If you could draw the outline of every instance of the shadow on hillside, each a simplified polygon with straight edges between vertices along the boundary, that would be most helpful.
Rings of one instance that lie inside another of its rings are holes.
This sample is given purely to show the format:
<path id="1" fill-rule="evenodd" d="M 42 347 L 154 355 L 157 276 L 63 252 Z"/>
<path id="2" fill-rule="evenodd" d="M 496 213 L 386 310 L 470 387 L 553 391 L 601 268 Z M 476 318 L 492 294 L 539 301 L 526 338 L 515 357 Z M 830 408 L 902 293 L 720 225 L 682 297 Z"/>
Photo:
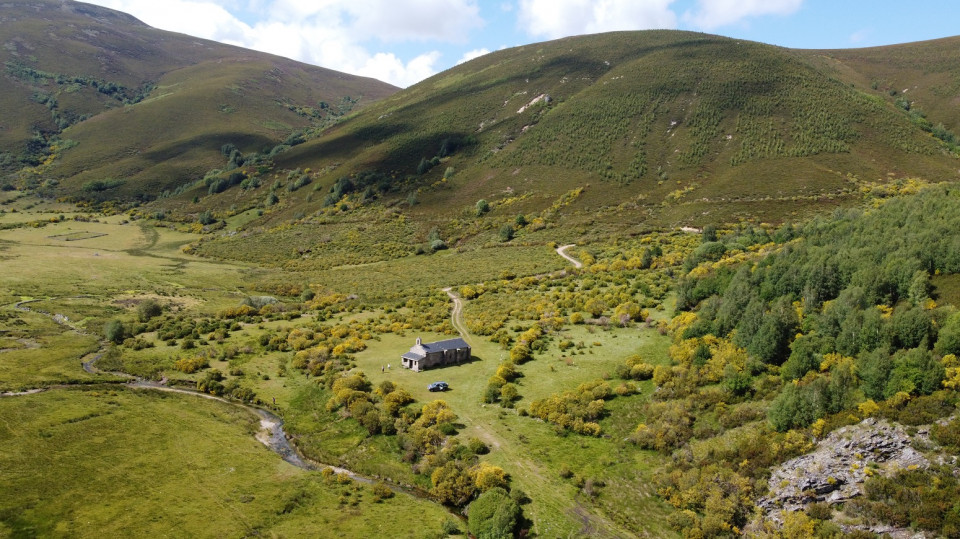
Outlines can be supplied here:
<path id="1" fill-rule="evenodd" d="M 288 168 L 302 165 L 318 155 L 329 158 L 334 157 L 346 160 L 356 155 L 361 147 L 378 144 L 389 138 L 399 135 L 413 128 L 405 123 L 386 123 L 364 126 L 352 130 L 340 128 L 336 128 L 325 134 L 318 139 L 309 141 L 277 156 L 274 161 L 280 166 Z M 383 169 L 375 166 L 376 169 Z"/>
<path id="2" fill-rule="evenodd" d="M 600 62 L 589 52 L 573 51 L 516 71 L 508 76 L 482 78 L 434 92 L 426 88 L 424 96 L 399 106 L 391 112 L 375 120 L 362 113 L 346 121 L 329 132 L 333 138 L 324 137 L 306 144 L 279 158 L 288 167 L 296 165 L 316 154 L 344 159 L 356 156 L 358 148 L 371 145 L 379 145 L 394 139 L 383 153 L 375 152 L 374 161 L 368 164 L 370 168 L 382 171 L 394 170 L 413 174 L 413 169 L 422 158 L 429 159 L 436 155 L 445 139 L 469 140 L 474 132 L 444 129 L 438 125 L 424 129 L 423 125 L 433 124 L 438 117 L 453 106 L 458 111 L 450 111 L 451 118 L 461 120 L 459 110 L 465 106 L 472 96 L 507 87 L 551 80 L 555 76 L 567 76 L 571 74 L 596 81 L 612 68 L 608 63 Z M 701 35 L 690 39 L 641 47 L 631 51 L 630 58 L 636 58 L 666 50 L 693 51 L 706 42 Z M 455 121 L 447 123 L 446 127 L 471 128 Z M 464 142 L 459 151 L 469 150 L 470 144 Z"/>
<path id="3" fill-rule="evenodd" d="M 558 73 L 562 76 L 568 76 L 572 73 L 576 73 L 578 77 L 588 77 L 595 80 L 614 67 L 607 63 L 599 62 L 588 53 L 579 54 L 573 52 L 559 55 L 543 63 L 532 64 L 529 68 L 519 70 L 512 75 L 504 77 L 483 79 L 471 84 L 458 85 L 432 95 L 427 99 L 420 100 L 410 105 L 399 108 L 395 114 L 411 114 L 414 118 L 429 115 L 430 111 L 441 110 L 449 102 L 461 100 L 467 96 L 478 94 L 501 86 L 522 83 L 526 85 L 537 79 L 545 79 L 549 81 L 553 75 Z M 681 51 L 691 51 L 712 41 L 701 36 L 674 42 L 639 47 L 631 51 L 630 59 L 635 60 L 653 53 L 672 50 Z"/>
<path id="4" fill-rule="evenodd" d="M 141 153 L 143 158 L 157 164 L 180 158 L 187 154 L 195 152 L 200 148 L 209 151 L 220 152 L 223 145 L 228 144 L 233 144 L 239 148 L 245 153 L 259 152 L 268 147 L 273 147 L 277 142 L 265 136 L 239 132 L 228 132 L 224 133 L 198 135 L 185 139 L 154 147 L 148 151 Z"/>

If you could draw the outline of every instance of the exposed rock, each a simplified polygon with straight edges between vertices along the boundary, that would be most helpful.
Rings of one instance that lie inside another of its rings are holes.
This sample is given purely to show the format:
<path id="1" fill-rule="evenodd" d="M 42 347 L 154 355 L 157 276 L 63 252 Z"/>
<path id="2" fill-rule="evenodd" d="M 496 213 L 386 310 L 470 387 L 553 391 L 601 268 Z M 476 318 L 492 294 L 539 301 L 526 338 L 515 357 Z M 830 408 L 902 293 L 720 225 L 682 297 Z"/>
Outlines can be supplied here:
<path id="1" fill-rule="evenodd" d="M 836 505 L 862 495 L 863 482 L 872 475 L 891 475 L 902 469 L 926 468 L 930 466 L 928 459 L 913 447 L 914 440 L 929 445 L 929 429 L 918 429 L 916 436 L 912 438 L 901 425 L 871 418 L 858 424 L 838 429 L 819 442 L 814 451 L 786 462 L 773 471 L 768 484 L 769 494 L 758 502 L 768 519 L 781 522 L 783 513 L 802 510 L 810 503 L 821 502 Z M 888 533 L 895 537 L 914 537 L 916 533 L 892 528 L 883 530 L 871 529 L 875 533 Z"/>
<path id="2" fill-rule="evenodd" d="M 856 425 L 845 427 L 833 432 L 818 444 L 814 451 L 786 462 L 773 472 L 769 481 L 769 495 L 758 503 L 767 512 L 779 509 L 791 511 L 803 509 L 806 504 L 817 502 L 840 503 L 860 495 L 863 482 L 871 475 L 892 473 L 900 469 L 929 467 L 929 461 L 911 446 L 911 438 L 901 426 L 870 418 Z"/>
<path id="3" fill-rule="evenodd" d="M 523 112 L 539 102 L 543 101 L 546 105 L 552 102 L 552 98 L 547 94 L 540 94 L 528 103 L 520 108 L 517 112 L 518 114 L 522 114 Z"/>

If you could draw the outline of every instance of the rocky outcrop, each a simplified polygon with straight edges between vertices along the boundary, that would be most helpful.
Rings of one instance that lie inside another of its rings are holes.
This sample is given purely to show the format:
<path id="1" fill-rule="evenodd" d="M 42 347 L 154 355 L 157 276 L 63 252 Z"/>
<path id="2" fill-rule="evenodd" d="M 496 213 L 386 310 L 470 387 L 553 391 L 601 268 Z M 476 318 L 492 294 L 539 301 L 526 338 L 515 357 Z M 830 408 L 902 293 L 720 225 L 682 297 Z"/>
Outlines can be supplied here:
<path id="1" fill-rule="evenodd" d="M 769 481 L 769 494 L 758 503 L 765 512 L 802 510 L 808 503 L 819 502 L 838 504 L 862 494 L 862 485 L 869 476 L 877 474 L 889 474 L 901 469 L 926 468 L 930 464 L 926 457 L 912 447 L 912 438 L 902 426 L 871 418 L 858 424 L 836 430 L 819 443 L 813 452 L 791 460 L 774 470 Z M 921 428 L 915 436 L 927 440 L 927 430 Z"/>

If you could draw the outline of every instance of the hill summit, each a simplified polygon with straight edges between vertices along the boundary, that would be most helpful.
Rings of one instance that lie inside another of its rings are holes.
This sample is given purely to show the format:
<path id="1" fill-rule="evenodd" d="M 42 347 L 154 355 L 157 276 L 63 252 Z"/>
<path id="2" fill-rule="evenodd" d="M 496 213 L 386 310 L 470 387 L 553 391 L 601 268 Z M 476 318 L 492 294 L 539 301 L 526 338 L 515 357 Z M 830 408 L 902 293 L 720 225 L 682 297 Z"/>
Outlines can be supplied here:
<path id="1" fill-rule="evenodd" d="M 0 108 L 5 111 L 0 124 L 0 164 L 6 172 L 49 164 L 20 178 L 27 186 L 51 179 L 73 178 L 77 186 L 93 181 L 129 182 L 118 194 L 149 198 L 215 166 L 226 142 L 248 150 L 276 146 L 292 135 L 327 124 L 359 106 L 392 94 L 397 88 L 381 82 L 304 64 L 283 58 L 153 28 L 124 13 L 69 0 L 13 0 L 0 4 L 0 58 L 4 69 L 0 84 Z"/>

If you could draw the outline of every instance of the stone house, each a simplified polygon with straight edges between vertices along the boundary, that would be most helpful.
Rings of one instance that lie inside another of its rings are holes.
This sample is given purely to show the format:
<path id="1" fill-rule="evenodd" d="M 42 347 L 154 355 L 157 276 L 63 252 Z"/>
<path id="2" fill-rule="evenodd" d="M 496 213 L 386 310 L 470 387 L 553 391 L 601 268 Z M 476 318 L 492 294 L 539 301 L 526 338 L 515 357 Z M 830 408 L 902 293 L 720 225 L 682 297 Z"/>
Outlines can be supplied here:
<path id="1" fill-rule="evenodd" d="M 418 337 L 414 346 L 406 353 L 401 356 L 401 365 L 416 372 L 431 368 L 457 364 L 471 360 L 471 347 L 461 338 L 452 339 L 430 343 L 422 343 L 421 339 Z"/>

